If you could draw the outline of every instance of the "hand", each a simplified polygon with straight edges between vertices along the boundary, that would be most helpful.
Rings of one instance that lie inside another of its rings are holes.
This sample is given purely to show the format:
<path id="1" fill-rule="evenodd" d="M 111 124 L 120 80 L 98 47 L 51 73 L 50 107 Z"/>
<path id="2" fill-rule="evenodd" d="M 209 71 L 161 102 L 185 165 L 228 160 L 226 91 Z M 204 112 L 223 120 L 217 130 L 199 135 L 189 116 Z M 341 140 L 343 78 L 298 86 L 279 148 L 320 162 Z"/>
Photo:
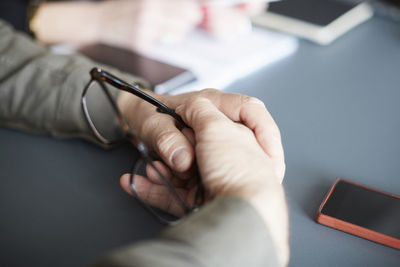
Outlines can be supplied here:
<path id="1" fill-rule="evenodd" d="M 80 46 L 96 43 L 101 43 L 133 50 L 139 51 L 158 41 L 174 42 L 179 40 L 189 31 L 197 26 L 201 20 L 201 9 L 197 0 L 111 0 L 96 2 L 87 1 L 73 2 L 45 2 L 41 4 L 31 24 L 37 38 L 44 43 L 71 43 Z"/>
<path id="2" fill-rule="evenodd" d="M 287 214 L 283 191 L 280 184 L 284 173 L 284 161 L 278 128 L 260 100 L 252 98 L 229 94 L 216 95 L 215 91 L 206 91 L 195 95 L 177 97 L 186 97 L 186 101 L 177 107 L 176 111 L 193 130 L 196 158 L 204 186 L 208 195 L 209 200 L 222 195 L 234 195 L 242 198 L 250 202 L 260 214 L 264 220 L 276 244 L 282 263 L 287 262 L 288 254 L 287 229 Z M 160 185 L 146 180 L 146 182 L 139 185 L 144 188 L 137 188 L 142 199 L 155 206 L 163 209 L 170 198 L 167 190 L 161 190 Z M 237 115 L 242 113 L 249 115 L 242 122 L 248 122 L 254 118 L 249 113 L 265 119 L 263 126 L 268 131 L 263 131 L 263 147 L 256 137 L 255 131 L 241 123 L 235 122 L 241 120 L 231 120 Z M 183 198 L 191 205 L 188 196 L 193 194 L 194 187 L 181 187 L 175 182 Z M 245 99 L 246 106 L 235 110 L 240 113 L 231 112 L 232 105 L 229 100 L 236 99 Z M 122 175 L 121 184 L 124 190 L 131 194 L 129 183 L 129 175 Z M 173 203 L 167 207 L 177 207 Z M 231 111 L 228 115 L 222 111 Z M 176 213 L 176 209 L 167 211 Z"/>
<path id="3" fill-rule="evenodd" d="M 101 12 L 98 32 L 100 41 L 107 44 L 139 51 L 144 49 L 159 41 L 166 42 L 176 42 L 183 38 L 186 33 L 194 28 L 200 23 L 201 17 L 201 10 L 198 1 L 194 0 L 137 0 L 133 1 L 121 0 L 105 1 L 100 3 L 100 8 Z"/>
<path id="4" fill-rule="evenodd" d="M 193 163 L 194 159 L 194 148 L 190 141 L 190 133 L 186 131 L 181 132 L 181 128 L 173 118 L 167 115 L 156 112 L 155 107 L 148 103 L 128 93 L 122 92 L 118 100 L 118 104 L 120 109 L 129 122 L 135 133 L 151 148 L 158 154 L 169 167 L 178 172 L 185 172 L 189 170 Z M 202 91 L 183 94 L 175 96 L 165 95 L 157 95 L 149 91 L 146 92 L 174 109 L 193 98 L 203 97 L 208 99 L 232 121 L 241 123 L 253 131 L 258 142 L 265 152 L 269 155 L 283 158 L 283 151 L 281 143 L 279 129 L 271 126 L 276 124 L 266 110 L 264 105 L 260 100 L 242 95 L 228 93 L 212 89 L 208 89 Z M 283 178 L 284 168 L 282 167 L 279 176 Z"/>

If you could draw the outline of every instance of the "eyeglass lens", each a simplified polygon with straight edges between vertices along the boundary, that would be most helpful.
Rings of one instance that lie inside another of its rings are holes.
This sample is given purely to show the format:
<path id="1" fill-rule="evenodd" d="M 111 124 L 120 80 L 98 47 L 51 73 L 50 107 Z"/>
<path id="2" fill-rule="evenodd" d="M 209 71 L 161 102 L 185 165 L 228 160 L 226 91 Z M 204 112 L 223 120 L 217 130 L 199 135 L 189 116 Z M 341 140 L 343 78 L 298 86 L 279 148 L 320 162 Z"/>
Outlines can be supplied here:
<path id="1" fill-rule="evenodd" d="M 191 210 L 184 201 L 179 193 L 172 184 L 173 177 L 168 168 L 161 162 L 151 160 L 148 156 L 143 154 L 135 163 L 131 171 L 131 189 L 143 206 L 161 222 L 168 224 L 175 222 L 178 218 L 169 214 L 181 215 L 185 214 Z M 113 86 L 102 81 L 92 80 L 86 88 L 86 92 L 84 95 L 86 114 L 88 121 L 97 137 L 104 143 L 117 143 L 126 138 L 126 134 L 123 130 L 123 124 L 121 124 L 124 120 L 119 110 L 113 97 L 117 95 L 119 90 Z M 155 205 L 162 209 L 154 208 Z"/>
<path id="2" fill-rule="evenodd" d="M 169 169 L 162 162 L 158 161 L 149 162 L 149 161 L 142 158 L 136 161 L 132 169 L 131 178 L 131 189 L 139 200 L 147 206 L 146 208 L 150 210 L 157 218 L 166 223 L 170 223 L 176 221 L 177 217 L 172 216 L 169 214 L 182 215 L 188 212 L 189 208 L 184 201 L 181 194 L 177 191 L 173 185 L 173 176 Z M 160 209 L 153 207 L 157 205 Z"/>
<path id="3" fill-rule="evenodd" d="M 88 112 L 89 117 L 92 122 L 94 127 L 101 136 L 108 142 L 112 143 L 122 139 L 125 135 L 122 130 L 121 124 L 120 124 L 118 111 L 114 108 L 112 100 L 109 97 L 104 89 L 106 89 L 110 95 L 115 95 L 118 93 L 118 89 L 105 83 L 100 82 L 93 80 L 89 85 L 86 95 L 86 104 Z M 109 123 L 112 122 L 112 125 Z"/>

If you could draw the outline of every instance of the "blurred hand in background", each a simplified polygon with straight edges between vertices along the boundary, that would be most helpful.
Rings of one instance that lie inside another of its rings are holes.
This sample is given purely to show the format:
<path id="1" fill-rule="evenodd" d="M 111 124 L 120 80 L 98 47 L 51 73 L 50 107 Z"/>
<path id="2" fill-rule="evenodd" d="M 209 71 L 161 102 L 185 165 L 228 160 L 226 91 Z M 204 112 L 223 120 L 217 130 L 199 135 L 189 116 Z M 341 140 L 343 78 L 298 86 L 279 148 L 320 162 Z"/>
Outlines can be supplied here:
<path id="1" fill-rule="evenodd" d="M 216 3 L 214 5 L 211 0 L 207 2 L 209 3 L 202 6 L 203 14 L 201 26 L 204 29 L 217 39 L 226 39 L 237 36 L 239 34 L 248 33 L 251 29 L 251 24 L 250 17 L 264 11 L 267 7 L 266 3 L 257 1 L 246 3 L 245 1 L 241 4 L 230 6 Z"/>
<path id="2" fill-rule="evenodd" d="M 86 1 L 72 2 L 45 2 L 40 5 L 30 25 L 38 40 L 47 44 L 68 43 L 80 46 L 99 43 L 120 47 L 140 52 L 142 49 L 158 42 L 171 43 L 178 42 L 189 32 L 199 26 L 207 31 L 218 39 L 226 39 L 239 33 L 248 32 L 251 27 L 249 16 L 265 9 L 265 4 L 261 3 L 241 4 L 232 6 L 215 4 L 210 1 L 206 2 L 198 0 L 108 0 L 97 2 Z"/>

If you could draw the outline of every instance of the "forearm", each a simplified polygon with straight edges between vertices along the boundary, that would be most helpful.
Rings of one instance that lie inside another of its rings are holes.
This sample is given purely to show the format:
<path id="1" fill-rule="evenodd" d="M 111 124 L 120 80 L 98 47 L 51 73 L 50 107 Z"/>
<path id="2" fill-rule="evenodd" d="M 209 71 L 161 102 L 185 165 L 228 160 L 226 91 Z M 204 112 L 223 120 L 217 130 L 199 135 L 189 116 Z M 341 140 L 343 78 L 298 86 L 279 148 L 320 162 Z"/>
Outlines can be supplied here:
<path id="1" fill-rule="evenodd" d="M 101 23 L 100 19 L 100 6 L 99 2 L 92 2 L 88 1 L 78 2 L 74 1 L 72 2 L 45 2 L 40 5 L 30 25 L 37 39 L 42 42 L 47 44 L 60 43 L 87 44 L 94 43 L 98 41 L 99 32 Z"/>
<path id="2" fill-rule="evenodd" d="M 84 118 L 80 102 L 83 89 L 90 79 L 89 70 L 98 64 L 78 55 L 56 55 L 51 53 L 45 48 L 35 43 L 24 35 L 16 33 L 4 23 L 0 21 L 0 125 L 22 129 L 38 133 L 48 133 L 56 137 L 82 137 L 89 140 L 96 141 Z M 99 110 L 94 113 L 102 117 L 105 125 L 112 122 L 102 110 L 102 98 L 100 97 L 97 102 Z M 131 76 L 117 72 L 119 76 L 124 78 L 128 82 L 136 80 Z"/>

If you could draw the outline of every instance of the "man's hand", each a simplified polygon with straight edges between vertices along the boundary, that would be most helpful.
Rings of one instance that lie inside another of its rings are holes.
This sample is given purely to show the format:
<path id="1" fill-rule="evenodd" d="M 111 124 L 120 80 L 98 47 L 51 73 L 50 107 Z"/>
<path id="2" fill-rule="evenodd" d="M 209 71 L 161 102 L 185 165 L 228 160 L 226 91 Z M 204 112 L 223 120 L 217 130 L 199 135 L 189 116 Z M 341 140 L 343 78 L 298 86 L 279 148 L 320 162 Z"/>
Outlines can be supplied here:
<path id="1" fill-rule="evenodd" d="M 140 51 L 159 41 L 168 42 L 177 42 L 189 31 L 196 27 L 201 21 L 201 9 L 198 0 L 115 0 L 113 1 L 101 1 L 93 2 L 89 1 L 71 2 L 46 2 L 41 4 L 31 25 L 38 39 L 45 43 L 71 43 L 79 46 L 100 43 L 132 50 Z"/>
<path id="2" fill-rule="evenodd" d="M 50 44 L 59 43 L 69 43 L 79 46 L 101 43 L 141 52 L 158 42 L 174 43 L 184 38 L 185 34 L 200 25 L 211 34 L 218 38 L 228 38 L 242 32 L 250 29 L 249 15 L 262 11 L 266 6 L 262 3 L 251 3 L 234 6 L 203 5 L 201 0 L 115 0 L 113 1 L 79 1 L 45 2 L 41 3 L 35 16 L 30 25 L 35 34 L 37 39 L 44 43 Z"/>
<path id="3" fill-rule="evenodd" d="M 191 128 L 193 131 L 186 129 L 187 142 L 194 143 L 196 160 L 207 195 L 207 200 L 224 195 L 234 195 L 249 201 L 260 214 L 268 227 L 275 242 L 282 263 L 286 263 L 288 258 L 288 247 L 287 212 L 281 183 L 285 170 L 283 151 L 277 126 L 261 101 L 253 98 L 211 90 L 177 96 L 166 96 L 162 99 L 171 106 L 176 107 L 176 111 Z M 167 190 L 157 181 L 144 180 L 135 186 L 141 198 L 150 204 L 178 215 L 182 215 L 182 211 L 178 209 L 171 209 L 179 204 L 164 205 L 171 197 Z M 195 185 L 189 186 L 174 175 L 166 166 L 161 166 L 162 171 L 167 178 L 173 181 L 178 191 L 191 206 L 193 195 L 196 189 Z M 121 176 L 121 184 L 124 190 L 130 194 L 129 174 Z"/>
<path id="4" fill-rule="evenodd" d="M 171 117 L 157 112 L 154 106 L 128 93 L 122 92 L 118 100 L 118 103 L 121 110 L 138 136 L 163 159 L 166 164 L 176 172 L 185 172 L 189 170 L 193 163 L 194 159 L 194 148 L 190 141 L 191 133 L 186 130 L 182 132 L 182 126 Z M 175 96 L 165 95 L 157 95 L 151 92 L 147 92 L 170 107 L 175 109 L 180 105 L 197 98 L 202 97 L 207 99 L 226 116 L 234 122 L 241 123 L 250 129 L 254 134 L 257 141 L 267 155 L 279 158 L 283 160 L 284 155 L 280 139 L 280 133 L 273 119 L 266 109 L 263 103 L 258 99 L 242 95 L 223 92 L 215 89 L 209 89 L 201 91 L 183 94 Z M 281 165 L 279 178 L 283 179 L 284 167 Z"/>
<path id="5" fill-rule="evenodd" d="M 98 34 L 100 42 L 137 51 L 141 51 L 158 42 L 174 43 L 182 39 L 186 33 L 195 28 L 201 22 L 201 10 L 197 0 L 137 0 L 133 1 L 121 0 L 104 1 L 99 4 L 101 13 L 99 13 Z"/>

